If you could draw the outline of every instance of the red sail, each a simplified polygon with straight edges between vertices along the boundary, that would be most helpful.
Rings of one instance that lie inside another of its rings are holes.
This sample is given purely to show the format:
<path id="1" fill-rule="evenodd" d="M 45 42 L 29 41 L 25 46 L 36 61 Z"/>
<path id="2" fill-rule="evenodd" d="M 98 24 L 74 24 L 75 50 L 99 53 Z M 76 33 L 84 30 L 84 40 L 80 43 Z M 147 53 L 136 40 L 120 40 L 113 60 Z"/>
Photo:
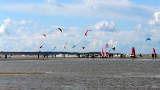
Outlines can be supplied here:
<path id="1" fill-rule="evenodd" d="M 108 56 L 106 54 L 106 46 L 104 49 L 104 57 Z"/>
<path id="2" fill-rule="evenodd" d="M 108 43 L 107 43 L 104 48 L 105 52 L 104 50 L 104 56 L 106 57 L 108 52 L 107 51 L 107 50 L 109 47 Z"/>
<path id="3" fill-rule="evenodd" d="M 156 55 L 156 51 L 154 47 L 153 50 L 153 55 Z"/>
<path id="4" fill-rule="evenodd" d="M 104 56 L 104 52 L 102 47 L 101 54 L 102 58 Z"/>
<path id="5" fill-rule="evenodd" d="M 131 56 L 134 57 L 135 57 L 135 48 L 133 46 Z"/>

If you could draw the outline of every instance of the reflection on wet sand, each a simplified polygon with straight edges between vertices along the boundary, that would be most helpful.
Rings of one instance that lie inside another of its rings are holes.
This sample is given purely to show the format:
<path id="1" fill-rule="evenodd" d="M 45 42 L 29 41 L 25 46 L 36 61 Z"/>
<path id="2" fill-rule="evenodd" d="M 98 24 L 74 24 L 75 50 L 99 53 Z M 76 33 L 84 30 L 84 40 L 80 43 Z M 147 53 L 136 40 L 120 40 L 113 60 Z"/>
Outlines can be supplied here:
<path id="1" fill-rule="evenodd" d="M 86 59 L 84 58 L 80 59 L 58 58 L 60 59 L 48 60 L 22 60 L 24 61 L 18 60 L 0 61 L 0 89 L 3 90 L 159 90 L 160 88 L 160 60 L 144 59 L 123 59 L 125 60 L 119 59 Z"/>

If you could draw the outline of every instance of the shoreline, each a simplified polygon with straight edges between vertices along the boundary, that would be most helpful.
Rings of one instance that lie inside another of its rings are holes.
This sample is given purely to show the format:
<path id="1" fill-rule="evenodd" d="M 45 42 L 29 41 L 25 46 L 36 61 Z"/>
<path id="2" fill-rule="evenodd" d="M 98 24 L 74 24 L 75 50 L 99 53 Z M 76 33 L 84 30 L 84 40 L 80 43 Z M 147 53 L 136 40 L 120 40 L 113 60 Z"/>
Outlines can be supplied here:
<path id="1" fill-rule="evenodd" d="M 118 59 L 122 60 L 121 59 L 125 60 L 128 59 L 134 60 L 143 59 L 154 59 L 152 60 L 160 59 L 160 57 L 154 58 L 146 56 L 148 57 L 134 57 L 136 58 L 128 57 L 121 57 L 123 58 L 119 57 L 105 58 L 106 57 L 100 58 L 102 57 L 93 57 L 95 58 L 89 57 L 90 58 L 82 57 L 81 58 L 75 57 L 67 57 L 63 58 L 65 57 L 61 57 L 51 58 L 53 57 L 44 58 L 40 57 L 42 58 L 37 58 L 33 56 L 34 57 L 29 56 L 31 57 L 25 57 L 21 56 L 23 57 L 16 57 L 4 58 L 0 58 L 0 61 L 4 61 L 7 60 L 5 61 L 10 60 L 54 60 L 61 59 L 59 60 L 64 59 L 93 59 L 106 60 Z"/>
<path id="2" fill-rule="evenodd" d="M 114 53 L 110 53 L 105 56 L 101 56 L 99 52 L 82 53 L 76 53 L 60 52 L 0 52 L 0 60 L 53 60 L 58 58 L 62 59 L 60 58 L 72 58 L 79 59 L 84 58 L 95 59 L 93 58 L 97 59 L 95 58 L 102 59 L 107 59 L 105 60 L 110 59 L 160 59 L 160 55 L 158 55 L 154 57 L 152 56 L 154 55 L 148 54 L 136 54 L 136 55 L 132 57 L 132 56 L 128 54 Z"/>
<path id="3" fill-rule="evenodd" d="M 104 56 L 101 56 L 100 52 L 87 52 L 83 53 L 75 52 L 0 52 L 0 60 L 4 60 L 9 59 L 14 60 L 12 59 L 25 60 L 29 60 L 27 59 L 32 60 L 30 59 L 35 60 L 45 60 L 49 59 L 48 60 L 56 58 L 96 58 L 109 59 L 113 59 L 111 58 L 116 59 L 160 59 L 160 55 L 156 54 L 158 55 L 154 56 L 151 54 L 136 54 L 133 56 L 129 54 L 117 53 L 109 53 Z"/>

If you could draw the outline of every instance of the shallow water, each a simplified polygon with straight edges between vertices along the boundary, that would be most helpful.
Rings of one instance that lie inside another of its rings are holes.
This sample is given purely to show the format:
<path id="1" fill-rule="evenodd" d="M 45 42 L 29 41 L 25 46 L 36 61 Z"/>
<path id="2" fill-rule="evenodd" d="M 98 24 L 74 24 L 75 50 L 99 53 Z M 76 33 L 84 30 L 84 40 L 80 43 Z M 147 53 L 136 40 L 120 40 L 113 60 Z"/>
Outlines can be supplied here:
<path id="1" fill-rule="evenodd" d="M 160 60 L 144 59 L 123 59 L 125 60 L 119 59 L 79 59 L 61 58 L 63 59 L 43 60 L 24 60 L 22 61 L 18 60 L 0 61 L 0 72 L 47 72 L 44 74 L 7 74 L 9 75 L 0 74 L 0 90 L 160 90 Z"/>

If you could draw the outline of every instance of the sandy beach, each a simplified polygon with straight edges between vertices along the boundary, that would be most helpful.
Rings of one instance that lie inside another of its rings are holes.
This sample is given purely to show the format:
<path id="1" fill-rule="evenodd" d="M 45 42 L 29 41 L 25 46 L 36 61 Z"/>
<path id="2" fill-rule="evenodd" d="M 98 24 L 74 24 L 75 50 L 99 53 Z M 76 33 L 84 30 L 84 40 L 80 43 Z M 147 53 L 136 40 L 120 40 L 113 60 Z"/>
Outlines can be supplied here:
<path id="1" fill-rule="evenodd" d="M 153 60 L 151 59 L 97 59 L 99 58 L 94 59 L 90 58 L 91 59 L 80 58 L 82 59 L 74 58 L 57 58 L 59 59 L 47 60 L 6 60 L 0 61 L 0 89 L 3 90 L 159 90 L 160 88 L 160 59 Z"/>

